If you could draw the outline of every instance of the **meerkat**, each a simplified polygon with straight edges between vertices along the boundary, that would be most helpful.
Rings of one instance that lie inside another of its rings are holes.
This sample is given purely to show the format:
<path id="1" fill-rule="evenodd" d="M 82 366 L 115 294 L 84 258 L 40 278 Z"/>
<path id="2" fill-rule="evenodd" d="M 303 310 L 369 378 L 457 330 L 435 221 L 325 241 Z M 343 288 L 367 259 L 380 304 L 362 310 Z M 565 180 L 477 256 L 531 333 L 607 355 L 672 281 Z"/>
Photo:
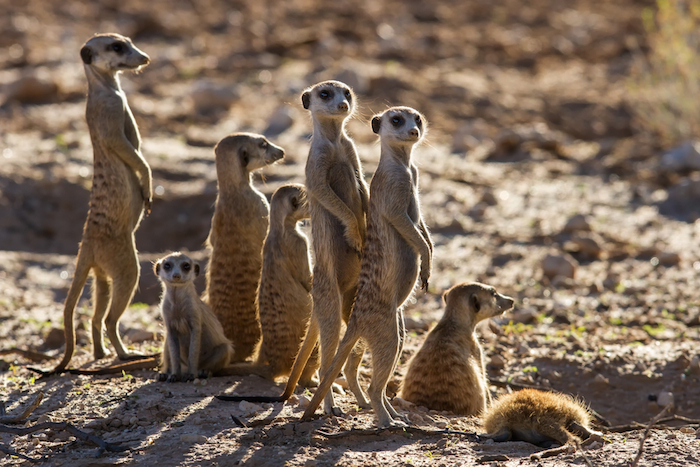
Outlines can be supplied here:
<path id="1" fill-rule="evenodd" d="M 350 87 L 339 81 L 324 81 L 305 90 L 301 97 L 303 107 L 312 113 L 313 135 L 305 170 L 307 195 L 309 201 L 314 257 L 312 293 L 313 305 L 311 322 L 290 374 L 283 394 L 278 397 L 238 396 L 216 396 L 222 400 L 270 402 L 284 402 L 291 396 L 320 337 L 321 374 L 328 368 L 338 346 L 343 321 L 348 322 L 357 287 L 361 253 L 366 235 L 365 217 L 369 202 L 369 195 L 362 168 L 354 143 L 345 130 L 346 121 L 353 115 L 356 98 Z M 359 407 L 367 408 L 371 405 L 359 385 L 357 373 L 362 356 L 362 348 L 358 347 L 351 355 L 344 371 L 349 387 L 356 397 Z M 328 392 L 324 404 L 325 413 L 341 414 L 340 409 L 335 406 L 332 393 Z"/>
<path id="2" fill-rule="evenodd" d="M 231 375 L 255 374 L 272 380 L 289 374 L 304 336 L 312 311 L 311 287 L 312 279 L 307 237 L 298 229 L 298 222 L 310 218 L 305 186 L 298 184 L 288 184 L 278 188 L 272 196 L 270 212 L 270 228 L 263 247 L 263 264 L 258 296 L 258 307 L 262 331 L 262 341 L 255 361 L 232 364 L 227 371 Z M 317 384 L 313 378 L 318 365 L 315 351 L 301 375 L 300 384 L 306 386 Z"/>
<path id="3" fill-rule="evenodd" d="M 405 336 L 403 306 L 420 278 L 420 288 L 427 291 L 431 268 L 433 244 L 421 214 L 418 192 L 418 171 L 411 157 L 414 146 L 421 141 L 426 130 L 425 120 L 420 113 L 410 107 L 392 107 L 371 119 L 372 130 L 380 136 L 381 146 L 380 161 L 371 182 L 367 229 L 367 239 L 364 249 L 356 299 L 345 334 L 331 365 L 323 374 L 323 378 L 303 417 L 307 419 L 312 416 L 356 342 L 361 339 L 367 344 L 372 355 L 372 377 L 368 392 L 380 426 L 406 426 L 386 396 L 386 386 L 398 362 Z"/>
<path id="4" fill-rule="evenodd" d="M 409 362 L 408 370 L 402 384 L 400 397 L 421 406 L 436 410 L 446 410 L 461 415 L 472 415 L 484 413 L 490 400 L 490 396 L 483 352 L 475 331 L 476 326 L 480 321 L 501 315 L 512 308 L 514 303 L 512 298 L 500 294 L 492 287 L 478 283 L 463 283 L 453 287 L 443 294 L 443 300 L 446 305 L 444 315 L 438 324 L 430 331 L 421 348 Z"/>
<path id="5" fill-rule="evenodd" d="M 589 410 L 574 398 L 563 394 L 530 389 L 525 389 L 499 397 L 484 414 L 484 428 L 489 433 L 485 436 L 499 442 L 506 441 L 525 441 L 547 449 L 557 443 L 563 446 L 536 453 L 531 457 L 535 459 L 557 455 L 579 444 L 580 440 L 602 439 L 602 434 L 590 428 L 592 418 Z"/>
<path id="6" fill-rule="evenodd" d="M 232 344 L 225 336 L 221 325 L 211 309 L 198 296 L 193 282 L 200 273 L 200 266 L 183 253 L 175 252 L 157 261 L 153 268 L 155 275 L 162 281 L 163 293 L 160 305 L 166 332 L 159 379 L 167 382 L 190 381 L 197 377 L 206 377 L 217 372 L 228 365 L 233 352 Z M 187 369 L 184 374 L 182 370 L 185 364 Z"/>
<path id="7" fill-rule="evenodd" d="M 241 362 L 253 355 L 261 335 L 261 331 L 255 302 L 261 274 L 263 242 L 267 234 L 269 223 L 269 205 L 264 195 L 252 185 L 252 173 L 283 158 L 284 150 L 268 141 L 264 136 L 250 133 L 234 133 L 222 139 L 214 148 L 218 185 L 218 193 L 210 231 L 206 244 L 212 251 L 206 275 L 206 287 L 204 298 L 222 324 L 226 337 L 232 341 L 234 348 L 233 362 Z"/>
<path id="8" fill-rule="evenodd" d="M 88 85 L 86 116 L 94 154 L 94 171 L 88 212 L 77 257 L 75 274 L 64 307 L 65 352 L 62 360 L 51 373 L 63 372 L 68 365 L 75 349 L 74 310 L 90 272 L 94 271 L 92 334 L 95 360 L 103 358 L 108 353 L 103 341 L 103 327 L 106 321 L 107 334 L 121 361 L 143 357 L 127 351 L 118 333 L 118 321 L 130 302 L 137 286 L 140 270 L 135 243 L 134 233 L 140 222 L 144 211 L 150 212 L 152 200 L 152 185 L 151 170 L 140 150 L 141 141 L 138 129 L 119 81 L 119 73 L 125 70 L 137 71 L 149 63 L 150 57 L 134 46 L 129 38 L 116 34 L 99 34 L 88 40 L 80 50 Z"/>

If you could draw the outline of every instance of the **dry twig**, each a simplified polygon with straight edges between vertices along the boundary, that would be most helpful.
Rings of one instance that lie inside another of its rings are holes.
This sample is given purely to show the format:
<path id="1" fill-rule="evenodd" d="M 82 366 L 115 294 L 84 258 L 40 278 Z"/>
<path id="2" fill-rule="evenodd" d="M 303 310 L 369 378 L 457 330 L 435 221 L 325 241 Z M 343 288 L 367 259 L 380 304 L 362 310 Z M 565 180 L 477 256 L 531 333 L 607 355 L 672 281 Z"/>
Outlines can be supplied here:
<path id="1" fill-rule="evenodd" d="M 455 430 L 430 430 L 412 426 L 402 427 L 394 426 L 382 427 L 367 429 L 353 429 L 335 433 L 331 433 L 320 430 L 316 430 L 312 433 L 317 434 L 329 439 L 335 439 L 350 436 L 365 436 L 380 435 L 386 431 L 400 433 L 422 434 L 425 435 L 456 435 L 469 437 L 473 441 L 478 441 L 478 435 L 473 432 L 467 432 Z"/>
<path id="2" fill-rule="evenodd" d="M 638 449 L 638 452 L 631 464 L 631 467 L 637 467 L 643 453 L 644 444 L 650 433 L 652 426 L 658 422 L 673 406 L 673 404 L 668 404 L 665 408 L 650 421 L 645 431 L 643 436 L 640 441 L 640 445 Z"/>
<path id="3" fill-rule="evenodd" d="M 40 404 L 43 398 L 44 394 L 42 391 L 39 391 L 36 396 L 35 400 L 27 406 L 21 414 L 13 415 L 6 415 L 4 408 L 4 403 L 2 404 L 3 408 L 2 412 L 2 416 L 0 416 L 0 424 L 10 424 L 19 422 L 27 418 Z"/>
<path id="4" fill-rule="evenodd" d="M 13 354 L 18 354 L 28 359 L 36 362 L 49 360 L 55 358 L 47 354 L 35 351 L 13 347 L 14 348 L 0 350 L 0 356 L 8 355 Z"/>

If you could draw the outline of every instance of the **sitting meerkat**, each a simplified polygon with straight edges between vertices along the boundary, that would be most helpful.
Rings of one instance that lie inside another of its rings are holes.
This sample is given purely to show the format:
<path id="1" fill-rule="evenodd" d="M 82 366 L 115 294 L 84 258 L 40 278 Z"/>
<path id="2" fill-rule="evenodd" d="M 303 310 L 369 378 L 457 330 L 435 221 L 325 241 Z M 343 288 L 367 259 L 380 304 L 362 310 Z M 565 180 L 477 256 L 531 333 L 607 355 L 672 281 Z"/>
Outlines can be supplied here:
<path id="1" fill-rule="evenodd" d="M 532 458 L 536 459 L 553 456 L 573 449 L 580 440 L 602 440 L 602 434 L 590 428 L 592 417 L 587 408 L 574 398 L 564 394 L 530 389 L 525 389 L 499 397 L 484 414 L 484 427 L 488 433 L 486 437 L 491 438 L 498 442 L 507 441 L 525 441 L 547 449 L 557 443 L 563 446 L 533 454 Z"/>
<path id="2" fill-rule="evenodd" d="M 368 391 L 372 407 L 382 427 L 405 424 L 390 403 L 386 395 L 387 384 L 397 365 L 405 337 L 403 306 L 419 280 L 420 287 L 427 291 L 431 268 L 433 245 L 421 214 L 418 192 L 418 171 L 412 160 L 413 147 L 423 139 L 426 128 L 425 120 L 420 113 L 410 107 L 392 107 L 372 119 L 371 127 L 381 138 L 381 154 L 379 164 L 371 182 L 367 226 L 367 238 L 363 251 L 357 294 L 344 337 L 314 396 L 303 415 L 303 419 L 310 418 L 331 386 L 354 346 L 361 339 L 367 344 L 372 355 L 372 379 Z"/>
<path id="3" fill-rule="evenodd" d="M 198 296 L 193 282 L 200 272 L 200 266 L 183 253 L 175 252 L 157 261 L 154 265 L 154 272 L 163 284 L 163 293 L 161 307 L 166 333 L 159 380 L 171 382 L 192 380 L 196 377 L 206 377 L 219 371 L 228 365 L 233 351 L 231 343 L 225 336 L 221 325 L 212 311 Z M 188 369 L 183 373 L 183 365 Z"/>
<path id="4" fill-rule="evenodd" d="M 234 375 L 254 374 L 273 380 L 281 376 L 289 375 L 308 325 L 312 309 L 311 287 L 312 279 L 307 237 L 298 228 L 298 222 L 309 218 L 309 208 L 305 186 L 298 184 L 287 184 L 278 188 L 272 196 L 270 212 L 270 228 L 264 244 L 262 273 L 258 293 L 258 306 L 262 332 L 262 340 L 257 357 L 253 362 L 234 363 L 227 370 L 227 374 Z M 308 361 L 299 381 L 302 386 L 314 385 L 313 377 L 318 365 L 316 351 Z"/>
<path id="5" fill-rule="evenodd" d="M 400 397 L 421 406 L 436 410 L 446 410 L 462 415 L 471 415 L 483 413 L 490 399 L 483 352 L 475 332 L 476 325 L 482 320 L 497 316 L 512 308 L 514 302 L 512 298 L 497 293 L 493 287 L 478 283 L 462 283 L 451 288 L 442 295 L 447 308 L 440 322 L 430 331 L 421 348 L 412 358 L 401 388 Z"/>
<path id="6" fill-rule="evenodd" d="M 92 334 L 95 360 L 107 355 L 103 337 L 103 328 L 106 322 L 107 334 L 120 360 L 128 360 L 142 356 L 127 351 L 118 333 L 118 322 L 131 300 L 137 287 L 140 270 L 135 244 L 134 233 L 140 223 L 144 211 L 150 213 L 152 198 L 151 170 L 140 150 L 141 142 L 139 131 L 120 84 L 119 75 L 122 71 L 138 71 L 150 62 L 149 56 L 134 46 L 129 38 L 116 34 L 98 34 L 87 41 L 81 49 L 80 53 L 88 83 L 86 117 L 94 154 L 94 170 L 88 212 L 77 257 L 75 273 L 64 305 L 64 331 L 66 344 L 63 359 L 49 374 L 62 372 L 67 368 L 75 349 L 74 311 L 90 272 L 94 272 Z"/>
<path id="7" fill-rule="evenodd" d="M 257 291 L 261 275 L 263 243 L 269 227 L 269 205 L 264 195 L 252 185 L 252 173 L 283 158 L 284 150 L 268 141 L 264 136 L 250 133 L 236 133 L 223 138 L 215 147 L 218 193 L 207 245 L 212 251 L 206 275 L 206 289 L 204 298 L 222 324 L 226 337 L 232 341 L 234 348 L 233 362 L 240 362 L 253 355 L 261 335 L 256 304 Z"/>

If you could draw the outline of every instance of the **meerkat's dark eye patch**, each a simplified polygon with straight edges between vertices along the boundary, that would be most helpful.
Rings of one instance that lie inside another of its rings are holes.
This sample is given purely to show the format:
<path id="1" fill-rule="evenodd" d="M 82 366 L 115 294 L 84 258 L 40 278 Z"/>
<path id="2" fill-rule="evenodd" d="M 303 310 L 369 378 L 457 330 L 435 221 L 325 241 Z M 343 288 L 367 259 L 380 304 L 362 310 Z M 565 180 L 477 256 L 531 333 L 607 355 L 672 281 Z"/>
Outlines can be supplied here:
<path id="1" fill-rule="evenodd" d="M 248 166 L 249 161 L 249 157 L 248 152 L 246 149 L 242 148 L 239 152 L 240 160 L 244 167 Z"/>
<path id="2" fill-rule="evenodd" d="M 352 100 L 352 94 L 350 90 L 346 89 L 344 92 L 344 94 L 347 100 L 350 101 Z"/>
<path id="3" fill-rule="evenodd" d="M 184 271 L 188 271 L 192 268 L 191 267 L 190 263 L 183 263 L 182 268 Z"/>
<path id="4" fill-rule="evenodd" d="M 118 41 L 111 44 L 111 50 L 112 50 L 118 54 L 122 54 L 125 53 L 126 49 L 126 45 L 122 42 Z"/>
<path id="5" fill-rule="evenodd" d="M 420 116 L 416 116 L 415 119 L 416 125 L 420 128 L 422 129 L 422 120 Z"/>
<path id="6" fill-rule="evenodd" d="M 173 265 L 169 262 L 165 262 L 163 265 L 163 269 L 167 271 L 171 270 L 172 266 Z"/>
<path id="7" fill-rule="evenodd" d="M 476 294 L 472 294 L 470 298 L 470 305 L 472 309 L 476 312 L 480 312 L 480 303 L 479 299 Z"/>
<path id="8" fill-rule="evenodd" d="M 264 140 L 260 142 L 259 147 L 263 149 L 267 149 L 268 145 L 268 142 Z"/>
<path id="9" fill-rule="evenodd" d="M 395 116 L 391 118 L 391 122 L 393 126 L 397 128 L 403 125 L 404 123 L 404 118 L 400 116 Z"/>
<path id="10" fill-rule="evenodd" d="M 329 90 L 321 90 L 319 93 L 319 97 L 323 100 L 327 100 L 332 99 L 334 95 L 333 91 Z"/>

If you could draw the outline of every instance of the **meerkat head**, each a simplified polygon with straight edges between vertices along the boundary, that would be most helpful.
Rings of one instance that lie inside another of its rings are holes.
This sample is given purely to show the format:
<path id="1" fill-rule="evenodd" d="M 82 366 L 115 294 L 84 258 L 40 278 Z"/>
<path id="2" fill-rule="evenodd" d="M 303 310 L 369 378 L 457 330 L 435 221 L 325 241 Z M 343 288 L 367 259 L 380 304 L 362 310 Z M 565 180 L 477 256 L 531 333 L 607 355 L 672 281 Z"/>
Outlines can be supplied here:
<path id="1" fill-rule="evenodd" d="M 186 255 L 180 252 L 176 252 L 160 259 L 154 264 L 153 269 L 156 276 L 168 286 L 179 286 L 187 284 L 193 281 L 199 276 L 200 270 L 200 266 Z"/>
<path id="2" fill-rule="evenodd" d="M 465 283 L 454 286 L 448 290 L 443 295 L 443 299 L 446 303 L 447 311 L 452 313 L 452 316 L 464 319 L 476 326 L 479 321 L 500 315 L 512 308 L 514 304 L 514 300 L 510 297 L 498 293 L 493 287 L 484 284 L 473 282 L 475 283 Z"/>
<path id="3" fill-rule="evenodd" d="M 271 205 L 271 216 L 282 215 L 286 218 L 292 219 L 295 223 L 299 221 L 310 217 L 307 195 L 304 185 L 298 184 L 287 184 L 279 187 L 272 196 Z"/>
<path id="4" fill-rule="evenodd" d="M 339 81 L 329 80 L 317 84 L 309 88 L 303 92 L 301 97 L 302 103 L 305 109 L 310 110 L 312 114 L 320 117 L 345 119 L 353 114 L 355 107 L 355 94 L 349 86 Z"/>
<path id="5" fill-rule="evenodd" d="M 415 109 L 408 107 L 399 106 L 389 108 L 382 113 L 374 116 L 371 121 L 371 126 L 374 133 L 379 135 L 382 141 L 394 145 L 413 145 L 417 143 L 424 137 L 427 130 L 427 123 L 424 117 Z"/>
<path id="6" fill-rule="evenodd" d="M 285 154 L 284 150 L 270 142 L 263 135 L 248 133 L 234 133 L 222 139 L 215 147 L 217 173 L 220 178 L 229 174 L 246 174 L 271 164 L 283 158 Z"/>
<path id="7" fill-rule="evenodd" d="M 115 73 L 125 70 L 131 70 L 136 71 L 150 62 L 150 57 L 142 51 L 134 46 L 130 38 L 117 34 L 97 34 L 86 42 L 81 49 L 80 53 L 83 63 L 104 72 Z"/>

